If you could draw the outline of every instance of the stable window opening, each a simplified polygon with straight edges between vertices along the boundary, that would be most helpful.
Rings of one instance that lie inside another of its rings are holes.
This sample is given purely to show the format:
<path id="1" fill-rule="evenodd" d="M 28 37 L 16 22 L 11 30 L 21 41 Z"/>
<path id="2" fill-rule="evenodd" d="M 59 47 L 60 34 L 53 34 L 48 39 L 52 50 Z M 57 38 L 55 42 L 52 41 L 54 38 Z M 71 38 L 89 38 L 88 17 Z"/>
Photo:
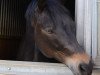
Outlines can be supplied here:
<path id="1" fill-rule="evenodd" d="M 32 0 L 0 0 L 0 59 L 3 60 L 18 60 L 16 59 L 18 55 L 19 49 L 23 40 L 23 38 L 26 36 L 24 36 L 26 32 L 26 27 L 27 29 L 26 24 L 25 15 L 27 8 L 31 1 Z M 64 6 L 68 9 L 72 16 L 73 20 L 75 19 L 75 0 L 67 0 L 64 2 Z M 53 59 L 50 59 L 46 58 L 43 54 L 42 55 L 40 51 L 39 54 L 40 59 L 38 59 L 39 61 L 46 62 L 59 62 Z M 32 55 L 32 52 L 30 52 L 30 55 Z M 29 59 L 30 62 L 33 59 Z M 34 45 L 32 45 L 33 47 L 34 50 Z M 28 59 L 27 60 L 28 62 Z"/>

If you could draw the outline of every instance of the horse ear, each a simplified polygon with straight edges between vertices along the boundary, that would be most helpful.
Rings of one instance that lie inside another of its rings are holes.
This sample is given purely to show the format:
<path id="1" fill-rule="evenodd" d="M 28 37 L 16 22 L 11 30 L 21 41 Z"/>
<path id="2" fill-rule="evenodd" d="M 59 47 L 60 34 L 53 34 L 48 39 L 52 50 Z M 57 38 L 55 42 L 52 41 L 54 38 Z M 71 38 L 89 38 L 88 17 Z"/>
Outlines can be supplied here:
<path id="1" fill-rule="evenodd" d="M 39 12 L 42 12 L 44 9 L 46 5 L 46 0 L 38 0 L 38 4 Z"/>

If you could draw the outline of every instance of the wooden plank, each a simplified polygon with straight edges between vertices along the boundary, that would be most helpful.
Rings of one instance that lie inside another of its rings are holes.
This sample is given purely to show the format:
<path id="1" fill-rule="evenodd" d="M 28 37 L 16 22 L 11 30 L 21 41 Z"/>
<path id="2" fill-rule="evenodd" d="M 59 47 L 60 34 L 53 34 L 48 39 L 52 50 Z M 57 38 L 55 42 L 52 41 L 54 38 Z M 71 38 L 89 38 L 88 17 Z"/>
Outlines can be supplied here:
<path id="1" fill-rule="evenodd" d="M 64 75 L 68 74 L 69 75 L 73 75 L 71 71 L 63 64 L 57 63 L 49 63 L 35 62 L 30 62 L 16 61 L 10 61 L 0 60 L 0 74 L 9 75 Z"/>
<path id="2" fill-rule="evenodd" d="M 71 71 L 66 67 L 66 65 L 59 63 L 50 63 L 36 62 L 30 62 L 16 61 L 12 61 L 0 60 L 0 75 L 73 75 Z M 100 69 L 94 69 L 93 74 L 91 75 L 100 75 Z"/>

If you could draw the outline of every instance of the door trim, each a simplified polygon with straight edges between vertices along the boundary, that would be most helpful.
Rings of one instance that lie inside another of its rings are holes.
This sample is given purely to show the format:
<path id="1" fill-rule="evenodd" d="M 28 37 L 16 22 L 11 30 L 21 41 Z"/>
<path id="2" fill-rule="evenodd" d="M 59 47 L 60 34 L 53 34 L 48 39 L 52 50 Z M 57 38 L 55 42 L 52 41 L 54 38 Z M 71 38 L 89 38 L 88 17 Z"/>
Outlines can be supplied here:
<path id="1" fill-rule="evenodd" d="M 83 48 L 84 46 L 84 48 L 89 55 L 91 55 L 94 60 L 95 60 L 95 59 L 97 56 L 97 0 L 76 0 L 76 13 L 75 14 L 76 18 L 77 32 L 77 39 L 79 43 Z"/>

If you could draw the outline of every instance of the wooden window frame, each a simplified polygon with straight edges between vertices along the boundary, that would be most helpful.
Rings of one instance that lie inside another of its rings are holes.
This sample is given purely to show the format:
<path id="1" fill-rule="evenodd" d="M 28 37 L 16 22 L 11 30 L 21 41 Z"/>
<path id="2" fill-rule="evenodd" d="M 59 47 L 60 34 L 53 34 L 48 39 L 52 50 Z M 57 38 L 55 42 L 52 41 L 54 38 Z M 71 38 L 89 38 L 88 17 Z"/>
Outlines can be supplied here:
<path id="1" fill-rule="evenodd" d="M 92 57 L 96 64 L 96 60 L 98 56 L 97 53 L 97 49 L 98 51 L 97 46 L 97 0 L 76 0 L 76 17 L 77 31 L 77 39 L 81 46 L 83 46 L 87 53 L 92 56 Z M 100 68 L 100 66 L 97 67 Z"/>

